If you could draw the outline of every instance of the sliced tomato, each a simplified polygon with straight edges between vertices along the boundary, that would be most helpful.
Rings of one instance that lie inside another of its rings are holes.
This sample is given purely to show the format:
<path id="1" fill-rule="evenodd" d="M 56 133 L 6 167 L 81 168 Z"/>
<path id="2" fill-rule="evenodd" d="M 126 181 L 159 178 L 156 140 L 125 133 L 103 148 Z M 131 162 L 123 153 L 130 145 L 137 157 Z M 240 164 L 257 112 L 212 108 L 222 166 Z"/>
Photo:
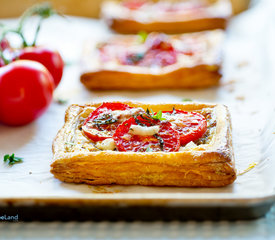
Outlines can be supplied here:
<path id="1" fill-rule="evenodd" d="M 156 66 L 164 67 L 170 65 L 177 63 L 177 57 L 178 53 L 169 40 L 168 36 L 164 34 L 150 34 L 147 38 L 145 44 L 146 50 L 137 52 L 126 51 L 124 52 L 120 52 L 117 57 L 119 62 L 123 65 L 130 65 L 147 67 Z"/>
<path id="2" fill-rule="evenodd" d="M 198 2 L 192 1 L 180 1 L 182 2 L 171 4 L 167 4 L 164 2 L 160 4 L 158 4 L 158 7 L 160 11 L 167 12 L 173 14 L 173 12 L 181 12 L 186 14 L 198 11 L 199 10 L 202 8 L 207 7 L 206 3 L 201 2 L 203 1 Z"/>
<path id="3" fill-rule="evenodd" d="M 173 45 L 169 41 L 169 37 L 165 34 L 152 34 L 147 37 L 146 42 L 145 44 L 147 45 L 149 50 L 153 50 L 170 51 L 174 51 L 174 49 Z"/>
<path id="4" fill-rule="evenodd" d="M 177 55 L 176 51 L 172 51 L 154 50 L 148 50 L 144 57 L 139 63 L 140 66 L 158 66 L 163 67 L 174 64 L 177 62 Z"/>
<path id="5" fill-rule="evenodd" d="M 143 6 L 147 1 L 145 0 L 127 0 L 122 2 L 123 6 L 132 10 L 136 10 Z"/>
<path id="6" fill-rule="evenodd" d="M 147 67 L 154 66 L 158 66 L 163 67 L 174 64 L 177 62 L 177 52 L 173 50 L 172 50 L 151 49 L 150 49 L 144 53 L 130 53 L 120 54 L 118 58 L 119 62 L 124 65 L 128 65 L 143 66 Z"/>
<path id="7" fill-rule="evenodd" d="M 133 118 L 133 117 L 127 120 L 118 126 L 115 132 L 113 137 L 115 141 L 118 151 L 122 151 L 143 152 L 147 151 L 149 149 L 154 152 L 158 151 L 171 152 L 175 152 L 179 150 L 180 144 L 180 140 L 179 133 L 173 129 L 171 123 L 165 121 L 153 120 L 144 120 L 141 116 L 137 116 L 139 117 Z M 159 132 L 156 134 L 148 136 L 134 135 L 129 132 L 132 125 L 136 125 L 141 124 L 144 126 L 154 126 L 159 125 Z"/>
<path id="8" fill-rule="evenodd" d="M 111 103 L 108 102 L 104 103 L 91 113 L 85 121 L 82 127 L 84 134 L 92 140 L 95 141 L 101 141 L 108 138 L 111 138 L 117 127 L 120 123 L 120 122 L 113 118 L 112 115 L 112 111 L 118 110 L 122 110 L 120 111 L 131 109 L 128 105 L 120 103 Z"/>
<path id="9" fill-rule="evenodd" d="M 198 113 L 193 112 L 189 112 L 181 110 L 175 110 L 171 111 L 163 111 L 163 117 L 172 124 L 173 128 L 179 132 L 181 145 L 184 145 L 190 142 L 190 141 L 194 141 L 202 137 L 205 132 L 206 132 L 207 128 L 207 124 L 206 120 L 204 116 Z"/>

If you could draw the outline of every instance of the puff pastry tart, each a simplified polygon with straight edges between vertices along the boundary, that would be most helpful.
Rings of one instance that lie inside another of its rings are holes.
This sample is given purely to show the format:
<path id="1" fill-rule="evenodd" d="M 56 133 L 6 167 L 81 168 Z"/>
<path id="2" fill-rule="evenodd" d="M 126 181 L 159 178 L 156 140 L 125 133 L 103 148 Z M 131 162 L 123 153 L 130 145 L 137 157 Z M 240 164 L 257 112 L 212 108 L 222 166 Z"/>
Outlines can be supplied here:
<path id="1" fill-rule="evenodd" d="M 88 44 L 85 49 L 83 59 L 81 81 L 88 89 L 106 90 L 107 89 L 129 89 L 133 90 L 150 89 L 158 89 L 199 88 L 208 87 L 218 85 L 221 75 L 220 71 L 221 61 L 221 50 L 224 34 L 222 30 L 215 30 L 204 32 L 169 36 L 164 34 L 157 33 L 133 35 L 121 35 L 112 37 L 108 42 L 102 42 L 95 46 Z"/>
<path id="2" fill-rule="evenodd" d="M 193 103 L 189 104 L 148 104 L 132 102 L 106 102 L 83 105 L 71 105 L 66 112 L 65 123 L 53 142 L 54 161 L 51 166 L 51 171 L 55 177 L 65 182 L 84 183 L 95 185 L 108 184 L 133 185 L 171 186 L 200 187 L 221 187 L 232 183 L 236 179 L 231 139 L 231 129 L 230 118 L 227 108 L 223 105 L 214 105 Z"/>
<path id="3" fill-rule="evenodd" d="M 232 9 L 230 0 L 184 0 L 172 1 L 164 0 L 160 1 L 146 0 L 126 0 L 122 1 L 106 1 L 102 6 L 102 16 L 106 21 L 110 28 L 117 32 L 127 34 L 132 33 L 136 33 L 140 31 L 155 32 L 163 32 L 171 34 L 178 33 L 194 32 L 207 30 L 220 29 L 225 29 L 227 21 L 232 14 Z"/>

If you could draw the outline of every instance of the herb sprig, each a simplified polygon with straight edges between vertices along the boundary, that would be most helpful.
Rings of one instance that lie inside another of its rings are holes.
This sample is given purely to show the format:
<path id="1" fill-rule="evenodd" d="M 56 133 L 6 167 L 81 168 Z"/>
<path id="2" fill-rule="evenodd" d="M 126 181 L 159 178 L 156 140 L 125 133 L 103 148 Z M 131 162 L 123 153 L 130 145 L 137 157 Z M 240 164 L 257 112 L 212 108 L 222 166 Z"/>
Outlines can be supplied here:
<path id="1" fill-rule="evenodd" d="M 92 121 L 97 125 L 102 125 L 111 124 L 116 122 L 119 120 L 112 118 L 114 117 L 110 114 L 103 114 L 102 116 L 95 119 Z"/>
<path id="2" fill-rule="evenodd" d="M 145 152 L 153 152 L 150 146 L 150 145 L 146 148 Z"/>
<path id="3" fill-rule="evenodd" d="M 143 43 L 145 42 L 148 36 L 147 32 L 143 31 L 139 31 L 141 32 L 138 32 L 138 42 Z"/>
<path id="4" fill-rule="evenodd" d="M 164 146 L 164 142 L 162 138 L 163 137 L 161 137 L 157 134 L 152 135 L 158 140 L 160 145 L 161 151 L 163 151 Z"/>
<path id="5" fill-rule="evenodd" d="M 5 155 L 3 160 L 6 164 L 6 162 L 10 165 L 12 165 L 23 162 L 23 158 L 19 157 L 15 157 L 15 154 L 14 153 L 10 155 L 8 154 Z"/>
<path id="6" fill-rule="evenodd" d="M 162 117 L 162 111 L 159 111 L 155 116 L 154 113 L 151 109 L 151 114 L 148 108 L 146 111 L 146 114 L 142 115 L 138 115 L 144 120 L 147 121 L 150 126 L 154 125 L 150 121 L 150 119 L 161 120 L 166 120 L 166 119 Z M 152 135 L 159 141 L 160 147 L 163 152 L 164 144 L 164 140 L 157 134 Z M 140 122 L 138 118 L 136 117 L 134 117 L 137 124 L 141 126 L 148 126 L 145 124 Z M 146 152 L 150 151 L 151 148 L 150 147 L 146 149 Z"/>
<path id="7" fill-rule="evenodd" d="M 156 115 L 153 115 L 152 113 L 152 118 L 158 120 L 167 120 L 163 117 L 162 116 L 162 111 L 160 111 L 162 110 L 158 111 Z"/>
<path id="8" fill-rule="evenodd" d="M 183 97 L 182 102 L 186 102 L 193 101 L 192 99 L 188 98 L 184 98 Z"/>
<path id="9" fill-rule="evenodd" d="M 163 117 L 162 116 L 162 111 L 161 110 L 157 112 L 157 114 L 154 113 L 152 109 L 151 108 L 149 112 L 149 110 L 148 107 L 146 111 L 147 115 L 148 115 L 153 119 L 158 120 L 162 121 L 160 120 L 167 120 Z"/>
<path id="10" fill-rule="evenodd" d="M 68 103 L 68 99 L 58 98 L 56 99 L 55 100 L 55 101 L 57 104 L 64 105 Z"/>
<path id="11" fill-rule="evenodd" d="M 20 37 L 20 38 L 22 42 L 22 47 L 35 46 L 36 46 L 36 42 L 40 31 L 41 29 L 42 22 L 46 19 L 54 15 L 58 15 L 64 17 L 63 15 L 53 9 L 51 5 L 48 3 L 38 3 L 25 11 L 21 17 L 17 27 L 15 28 L 6 27 L 4 24 L 0 23 L 0 25 L 3 31 L 2 32 L 0 37 L 0 41 L 6 37 L 6 35 L 11 33 L 15 34 Z M 24 33 L 23 29 L 26 24 L 26 22 L 32 18 L 31 17 L 35 16 L 39 18 L 38 23 L 36 27 L 32 43 L 28 43 L 24 34 Z"/>

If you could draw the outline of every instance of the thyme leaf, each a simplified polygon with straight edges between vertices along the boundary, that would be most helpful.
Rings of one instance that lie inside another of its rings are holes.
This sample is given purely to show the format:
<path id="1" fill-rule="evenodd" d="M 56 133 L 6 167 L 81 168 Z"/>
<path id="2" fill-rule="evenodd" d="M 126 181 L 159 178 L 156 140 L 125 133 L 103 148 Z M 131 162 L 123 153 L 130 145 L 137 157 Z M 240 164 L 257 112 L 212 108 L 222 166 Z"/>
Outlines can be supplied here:
<path id="1" fill-rule="evenodd" d="M 134 116 L 135 121 L 137 124 L 138 125 L 147 127 L 145 126 L 148 126 L 140 122 L 138 118 L 136 117 L 138 116 Z M 142 115 L 139 115 L 139 116 L 143 118 Z"/>
<path id="2" fill-rule="evenodd" d="M 67 104 L 68 103 L 68 99 L 57 98 L 56 100 L 55 98 L 56 103 L 57 103 L 61 105 Z"/>
<path id="3" fill-rule="evenodd" d="M 173 106 L 173 110 L 171 114 L 175 114 L 176 112 L 175 106 L 174 108 Z"/>
<path id="4" fill-rule="evenodd" d="M 23 162 L 23 158 L 19 157 L 15 157 L 15 154 L 14 153 L 10 155 L 8 154 L 5 155 L 3 161 L 6 162 L 10 165 L 14 165 L 14 164 Z"/>
<path id="5" fill-rule="evenodd" d="M 152 118 L 155 119 L 162 121 L 160 120 L 166 120 L 166 119 L 162 117 L 162 111 L 161 110 L 159 111 L 158 112 L 156 115 L 152 115 Z"/>
<path id="6" fill-rule="evenodd" d="M 127 55 L 126 59 L 127 63 L 131 64 L 130 65 L 134 64 L 138 64 L 144 57 L 144 53 L 132 53 L 128 55 Z"/>
<path id="7" fill-rule="evenodd" d="M 145 152 L 153 152 L 150 146 L 151 145 L 149 145 L 146 150 Z"/>
<path id="8" fill-rule="evenodd" d="M 96 124 L 94 125 L 102 125 L 111 124 L 116 122 L 119 120 L 112 118 L 114 117 L 110 114 L 103 114 L 102 117 L 97 118 L 92 121 Z"/>
<path id="9" fill-rule="evenodd" d="M 188 98 L 184 98 L 183 97 L 182 102 L 186 102 L 193 101 L 192 99 Z"/>
<path id="10" fill-rule="evenodd" d="M 161 150 L 162 151 L 163 151 L 164 143 L 163 139 L 157 134 L 152 135 L 155 137 L 156 137 L 159 142 Z"/>
<path id="11" fill-rule="evenodd" d="M 162 111 L 161 110 L 157 112 L 157 114 L 154 113 L 152 109 L 151 108 L 149 112 L 149 109 L 147 108 L 146 112 L 148 116 L 149 116 L 153 119 L 162 121 L 160 120 L 166 120 L 166 119 L 162 117 Z M 150 112 L 151 110 L 151 114 Z"/>
<path id="12" fill-rule="evenodd" d="M 146 40 L 148 36 L 147 32 L 143 31 L 139 31 L 141 32 L 138 32 L 138 42 L 140 43 L 144 43 Z"/>

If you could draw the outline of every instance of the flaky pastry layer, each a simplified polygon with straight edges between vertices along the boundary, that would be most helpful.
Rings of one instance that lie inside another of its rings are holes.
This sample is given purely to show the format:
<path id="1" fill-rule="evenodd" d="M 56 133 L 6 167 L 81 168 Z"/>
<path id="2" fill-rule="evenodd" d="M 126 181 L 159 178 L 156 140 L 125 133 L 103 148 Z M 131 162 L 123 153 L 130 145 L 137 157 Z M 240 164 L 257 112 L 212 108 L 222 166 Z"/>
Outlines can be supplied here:
<path id="1" fill-rule="evenodd" d="M 82 61 L 82 68 L 81 81 L 88 89 L 95 90 L 125 90 L 129 89 L 133 90 L 156 89 L 200 88 L 204 88 L 218 85 L 221 77 L 222 49 L 222 44 L 224 37 L 224 32 L 220 30 L 170 36 L 171 41 L 179 44 L 181 38 L 193 40 L 200 43 L 200 49 L 191 56 L 179 55 L 176 63 L 174 64 L 162 67 L 147 67 L 124 65 L 115 60 L 109 61 L 105 63 L 100 60 L 99 53 L 95 45 L 89 43 L 85 46 Z M 135 45 L 138 37 L 133 35 L 127 36 L 119 35 L 109 39 L 108 44 L 115 42 L 120 42 L 126 45 Z"/>
<path id="2" fill-rule="evenodd" d="M 187 14 L 178 12 L 174 12 L 166 14 L 161 14 L 158 12 L 150 13 L 143 9 L 134 11 L 121 6 L 120 1 L 111 0 L 105 2 L 102 6 L 101 13 L 102 11 L 102 16 L 105 20 L 108 26 L 113 30 L 119 33 L 128 34 L 138 33 L 139 31 L 154 32 L 162 32 L 170 34 L 194 32 L 217 29 L 225 29 L 229 18 L 232 14 L 232 8 L 230 0 L 208 0 L 213 3 L 204 9 L 202 14 Z"/>
<path id="3" fill-rule="evenodd" d="M 88 139 L 84 136 L 79 136 L 79 127 L 88 114 L 101 104 L 97 103 L 84 105 L 72 105 L 67 109 L 65 117 L 65 124 L 58 133 L 53 143 L 54 161 L 51 166 L 51 171 L 56 178 L 66 182 L 81 183 L 85 183 L 93 185 L 109 184 L 130 185 L 172 186 L 191 187 L 221 187 L 232 183 L 236 177 L 231 139 L 231 128 L 230 117 L 227 108 L 222 105 L 214 105 L 194 103 L 190 104 L 150 104 L 131 102 L 122 102 L 133 107 L 141 107 L 145 109 L 150 108 L 156 112 L 160 110 L 165 111 L 172 110 L 173 108 L 204 113 L 206 109 L 211 112 L 211 116 L 216 121 L 207 121 L 214 126 L 208 126 L 210 130 L 206 141 L 199 142 L 193 147 L 184 149 L 179 152 L 129 152 L 107 151 L 100 151 L 94 148 Z"/>

